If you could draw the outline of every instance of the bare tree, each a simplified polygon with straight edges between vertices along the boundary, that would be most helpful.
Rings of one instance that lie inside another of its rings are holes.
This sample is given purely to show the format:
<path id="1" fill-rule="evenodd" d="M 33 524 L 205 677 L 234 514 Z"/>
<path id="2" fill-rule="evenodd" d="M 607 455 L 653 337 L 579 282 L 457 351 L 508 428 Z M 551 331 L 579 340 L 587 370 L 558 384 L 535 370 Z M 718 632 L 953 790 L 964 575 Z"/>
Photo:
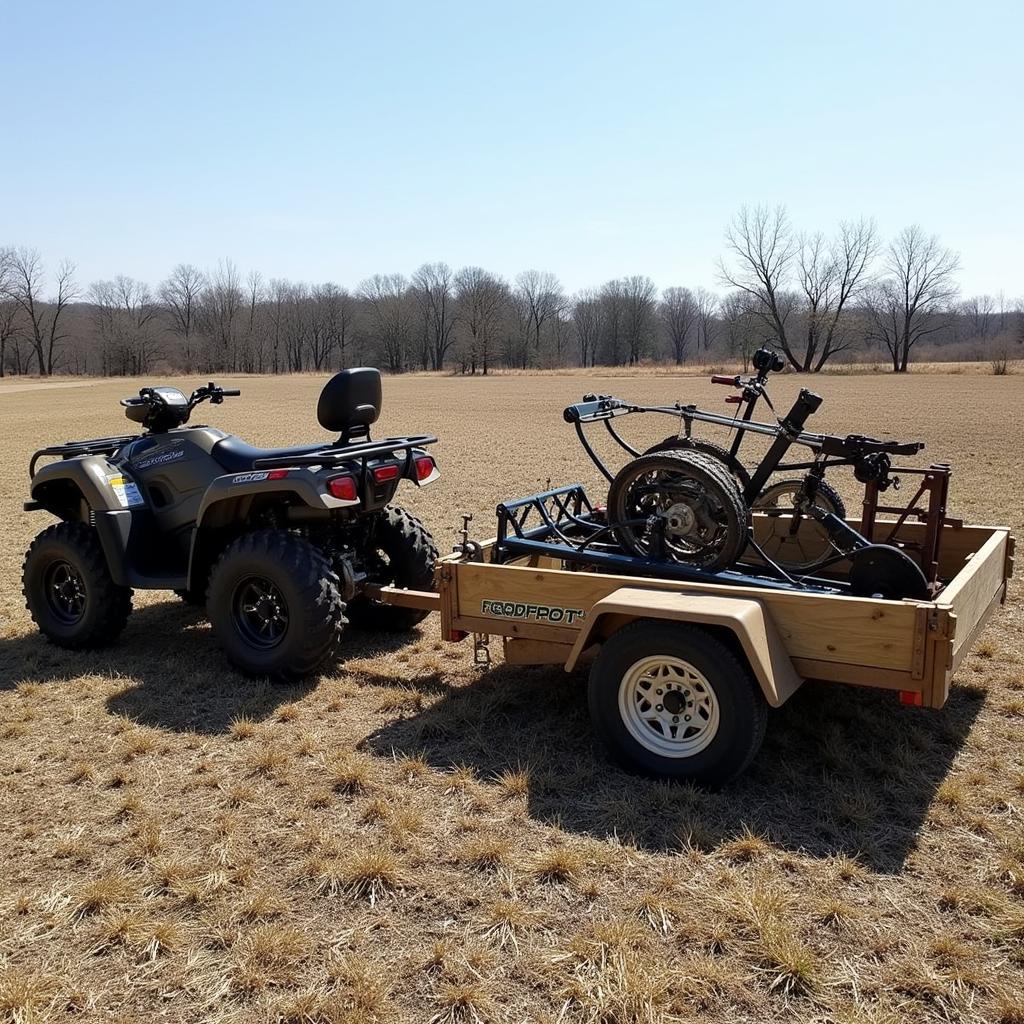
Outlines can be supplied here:
<path id="1" fill-rule="evenodd" d="M 591 290 L 579 293 L 572 306 L 572 316 L 579 348 L 581 364 L 584 367 L 595 365 L 605 328 L 602 304 L 599 294 Z"/>
<path id="2" fill-rule="evenodd" d="M 691 291 L 683 287 L 671 287 L 664 290 L 658 309 L 658 314 L 668 338 L 672 356 L 677 366 L 686 361 L 689 351 L 691 331 L 696 320 L 698 311 L 696 301 Z"/>
<path id="3" fill-rule="evenodd" d="M 427 343 L 427 352 L 432 370 L 442 370 L 450 348 L 454 342 L 455 313 L 454 290 L 454 276 L 451 269 L 445 262 L 423 264 L 413 275 L 412 283 L 421 304 L 421 314 L 425 328 Z"/>
<path id="4" fill-rule="evenodd" d="M 716 317 L 719 304 L 718 295 L 703 288 L 698 288 L 695 297 L 697 316 L 696 316 L 698 340 L 698 346 L 706 352 L 710 349 L 715 340 L 718 324 Z"/>
<path id="5" fill-rule="evenodd" d="M 137 375 L 147 373 L 150 369 L 155 341 L 154 329 L 157 307 L 146 284 L 120 274 L 115 280 L 96 282 L 91 286 L 89 294 L 92 305 L 92 317 L 95 331 L 100 342 L 102 373 L 109 375 Z"/>
<path id="6" fill-rule="evenodd" d="M 728 266 L 724 260 L 720 261 L 720 275 L 724 283 L 748 295 L 753 301 L 751 308 L 754 315 L 760 318 L 794 367 L 801 369 L 801 364 L 790 348 L 786 326 L 793 309 L 793 297 L 786 288 L 797 249 L 785 208 L 780 206 L 771 211 L 768 207 L 742 208 L 726 232 L 726 243 L 735 265 Z"/>
<path id="7" fill-rule="evenodd" d="M 653 282 L 648 277 L 638 275 L 623 279 L 622 285 L 625 298 L 625 333 L 629 356 L 629 365 L 637 365 L 645 355 L 653 334 L 657 296 L 657 290 Z"/>
<path id="8" fill-rule="evenodd" d="M 216 271 L 209 275 L 207 286 L 202 294 L 200 321 L 211 344 L 211 350 L 208 354 L 207 363 L 211 369 L 235 369 L 237 364 L 237 341 L 238 319 L 244 303 L 244 296 L 237 267 L 230 259 L 220 263 Z"/>
<path id="9" fill-rule="evenodd" d="M 516 279 L 515 293 L 526 314 L 526 319 L 535 359 L 539 359 L 543 329 L 548 320 L 564 307 L 564 297 L 560 283 L 555 275 L 549 272 L 530 270 L 519 274 Z"/>
<path id="10" fill-rule="evenodd" d="M 194 349 L 195 337 L 199 327 L 200 300 L 207 285 L 205 275 L 192 264 L 178 264 L 159 288 L 159 297 L 172 332 L 181 339 L 183 359 L 187 366 L 193 366 L 197 355 Z"/>
<path id="11" fill-rule="evenodd" d="M 991 329 L 995 327 L 997 333 L 1002 329 L 998 322 L 996 299 L 988 294 L 969 298 L 961 305 L 960 310 L 967 319 L 972 337 L 983 341 L 987 339 Z"/>
<path id="12" fill-rule="evenodd" d="M 871 324 L 869 337 L 884 344 L 890 355 L 894 372 L 906 372 L 911 350 L 924 338 L 944 329 L 952 316 L 948 306 L 957 292 L 953 278 L 959 265 L 958 255 L 941 245 L 937 236 L 926 236 L 919 226 L 913 225 L 904 229 L 888 247 L 886 261 L 887 276 L 871 293 L 868 300 Z"/>
<path id="13" fill-rule="evenodd" d="M 464 360 L 468 363 L 471 373 L 475 374 L 479 365 L 483 375 L 487 375 L 500 322 L 507 309 L 509 296 L 507 283 L 480 267 L 471 266 L 462 269 L 455 275 L 456 317 L 457 330 L 463 337 Z"/>
<path id="14" fill-rule="evenodd" d="M 734 291 L 725 296 L 720 305 L 721 317 L 729 353 L 742 359 L 744 373 L 748 372 L 752 355 L 759 342 L 758 329 L 763 330 L 763 322 L 754 311 L 754 301 L 749 294 L 740 291 Z"/>
<path id="15" fill-rule="evenodd" d="M 602 358 L 605 363 L 615 366 L 624 364 L 628 357 L 628 349 L 626 343 L 626 314 L 627 299 L 621 280 L 612 280 L 603 285 L 599 294 L 601 306 L 601 318 L 604 328 L 602 340 Z"/>
<path id="16" fill-rule="evenodd" d="M 13 282 L 12 262 L 13 254 L 11 250 L 4 248 L 0 250 L 0 377 L 5 376 L 7 363 L 7 343 L 17 337 L 19 328 L 18 320 L 19 308 L 11 293 Z"/>
<path id="17" fill-rule="evenodd" d="M 360 284 L 359 294 L 366 306 L 368 326 L 390 372 L 399 373 L 406 370 L 411 330 L 411 318 L 407 294 L 408 286 L 406 279 L 400 274 L 381 275 L 377 274 Z"/>
<path id="18" fill-rule="evenodd" d="M 830 242 L 818 234 L 800 239 L 798 281 L 803 297 L 804 350 L 800 357 L 799 368 L 806 372 L 817 372 L 834 355 L 849 348 L 855 340 L 852 334 L 844 330 L 844 314 L 849 304 L 864 290 L 870 266 L 877 252 L 876 232 L 873 222 L 863 219 L 856 222 L 842 222 L 838 235 Z"/>
<path id="19" fill-rule="evenodd" d="M 67 260 L 61 263 L 55 276 L 56 294 L 47 301 L 41 294 L 46 278 L 41 256 L 36 250 L 23 248 L 14 251 L 9 257 L 10 295 L 23 317 L 36 358 L 39 375 L 44 376 L 54 373 L 58 346 L 66 337 L 62 332 L 61 321 L 67 307 L 77 296 L 77 287 L 74 281 L 74 264 Z"/>

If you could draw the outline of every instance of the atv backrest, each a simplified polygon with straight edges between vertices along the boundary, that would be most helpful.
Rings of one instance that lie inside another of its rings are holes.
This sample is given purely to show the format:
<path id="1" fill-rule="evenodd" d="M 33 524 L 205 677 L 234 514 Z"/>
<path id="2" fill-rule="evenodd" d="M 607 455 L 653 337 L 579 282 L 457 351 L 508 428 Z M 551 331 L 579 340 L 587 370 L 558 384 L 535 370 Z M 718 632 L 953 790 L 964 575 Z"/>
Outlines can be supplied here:
<path id="1" fill-rule="evenodd" d="M 361 367 L 343 370 L 333 376 L 324 387 L 319 398 L 317 412 L 319 423 L 327 430 L 340 433 L 344 442 L 369 434 L 369 426 L 379 418 L 382 402 L 381 374 L 377 368 Z"/>

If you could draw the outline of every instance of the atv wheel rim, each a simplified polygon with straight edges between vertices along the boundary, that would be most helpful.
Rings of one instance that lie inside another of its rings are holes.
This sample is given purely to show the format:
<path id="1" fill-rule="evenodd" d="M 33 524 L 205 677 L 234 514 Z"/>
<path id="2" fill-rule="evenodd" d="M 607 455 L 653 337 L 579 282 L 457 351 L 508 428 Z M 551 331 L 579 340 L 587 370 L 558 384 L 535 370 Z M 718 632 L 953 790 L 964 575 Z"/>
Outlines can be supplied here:
<path id="1" fill-rule="evenodd" d="M 47 569 L 44 580 L 45 598 L 52 614 L 64 625 L 73 625 L 81 619 L 85 612 L 86 594 L 84 583 L 76 568 L 66 561 L 61 560 L 53 563 Z"/>
<path id="2" fill-rule="evenodd" d="M 707 747 L 717 734 L 720 722 L 720 706 L 714 690 L 704 675 L 687 661 L 667 655 L 656 655 L 636 661 L 625 673 L 619 688 L 618 701 L 620 716 L 630 736 L 648 750 L 660 756 L 672 758 L 690 758 Z"/>
<path id="3" fill-rule="evenodd" d="M 278 587 L 269 579 L 259 576 L 248 576 L 240 581 L 235 588 L 232 604 L 236 629 L 248 645 L 266 650 L 277 646 L 283 639 L 288 627 L 287 605 Z"/>

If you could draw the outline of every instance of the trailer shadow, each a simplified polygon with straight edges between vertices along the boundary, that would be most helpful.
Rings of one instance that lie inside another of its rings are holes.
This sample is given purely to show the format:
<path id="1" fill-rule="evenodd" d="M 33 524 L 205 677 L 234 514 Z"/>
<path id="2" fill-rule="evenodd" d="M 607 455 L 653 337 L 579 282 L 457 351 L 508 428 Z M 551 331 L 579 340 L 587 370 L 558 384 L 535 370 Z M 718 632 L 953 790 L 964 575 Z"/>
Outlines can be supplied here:
<path id="1" fill-rule="evenodd" d="M 565 677 L 559 670 L 498 666 L 470 685 L 451 689 L 423 712 L 390 723 L 366 739 L 367 749 L 390 757 L 395 750 L 420 754 L 438 768 L 467 765 L 486 781 L 512 768 L 529 772 L 528 811 L 531 817 L 569 831 L 601 838 L 616 836 L 652 851 L 678 850 L 689 844 L 709 851 L 748 831 L 765 836 L 777 847 L 819 857 L 850 854 L 875 871 L 898 872 L 913 849 L 935 793 L 968 734 L 982 704 L 984 694 L 969 687 L 955 688 L 943 712 L 899 706 L 893 693 L 847 687 L 806 684 L 782 709 L 772 712 L 762 752 L 742 777 L 718 792 L 636 778 L 612 765 L 593 740 L 586 705 L 584 676 Z"/>
<path id="2" fill-rule="evenodd" d="M 22 682 L 57 686 L 84 676 L 121 680 L 124 686 L 105 700 L 109 711 L 147 725 L 175 731 L 217 735 L 225 732 L 242 715 L 257 721 L 272 717 L 280 705 L 298 699 L 317 686 L 317 678 L 286 685 L 248 678 L 230 669 L 201 611 L 174 600 L 146 604 L 133 611 L 125 630 L 113 646 L 97 651 L 70 651 L 56 647 L 36 632 L 0 642 L 0 692 L 16 688 Z M 367 635 L 354 631 L 343 640 L 342 657 L 371 657 L 394 650 L 408 643 L 408 637 Z"/>

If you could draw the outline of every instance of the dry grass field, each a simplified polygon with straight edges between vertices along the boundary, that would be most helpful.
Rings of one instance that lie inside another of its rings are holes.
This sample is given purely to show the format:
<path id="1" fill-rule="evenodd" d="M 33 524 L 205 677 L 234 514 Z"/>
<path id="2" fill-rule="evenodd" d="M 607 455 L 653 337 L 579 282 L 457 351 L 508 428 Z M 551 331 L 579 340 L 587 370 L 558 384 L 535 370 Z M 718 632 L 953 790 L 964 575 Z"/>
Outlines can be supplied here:
<path id="1" fill-rule="evenodd" d="M 24 548 L 50 518 L 22 512 L 29 453 L 45 443 L 124 430 L 118 399 L 139 382 L 109 381 L 0 389 L 0 1021 L 436 1022 L 443 1024 L 534 1021 L 651 1024 L 662 1021 L 1024 1022 L 1024 628 L 1019 585 L 962 668 L 943 712 L 902 707 L 886 692 L 808 685 L 771 717 L 765 747 L 743 780 L 716 794 L 635 779 L 612 767 L 591 741 L 584 678 L 553 669 L 473 668 L 471 646 L 443 644 L 431 618 L 410 638 L 349 634 L 337 668 L 305 685 L 280 688 L 241 678 L 227 668 L 201 615 L 166 594 L 136 593 L 134 614 L 118 645 L 100 653 L 66 654 L 38 638 L 23 608 L 19 579 Z M 599 483 L 560 412 L 586 389 L 611 390 L 631 398 L 721 403 L 724 392 L 699 379 L 660 374 L 618 379 L 596 375 L 386 379 L 384 431 L 436 431 L 442 481 L 405 497 L 449 549 L 462 511 L 473 512 L 478 539 L 490 533 L 495 501 L 559 482 Z M 954 463 L 953 514 L 1024 529 L 1022 376 L 934 375 L 829 376 L 815 383 L 826 396 L 816 427 L 925 439 L 928 456 Z M 318 378 L 236 379 L 244 396 L 199 415 L 260 445 L 314 440 Z M 784 409 L 799 381 L 780 376 L 773 392 Z"/>

